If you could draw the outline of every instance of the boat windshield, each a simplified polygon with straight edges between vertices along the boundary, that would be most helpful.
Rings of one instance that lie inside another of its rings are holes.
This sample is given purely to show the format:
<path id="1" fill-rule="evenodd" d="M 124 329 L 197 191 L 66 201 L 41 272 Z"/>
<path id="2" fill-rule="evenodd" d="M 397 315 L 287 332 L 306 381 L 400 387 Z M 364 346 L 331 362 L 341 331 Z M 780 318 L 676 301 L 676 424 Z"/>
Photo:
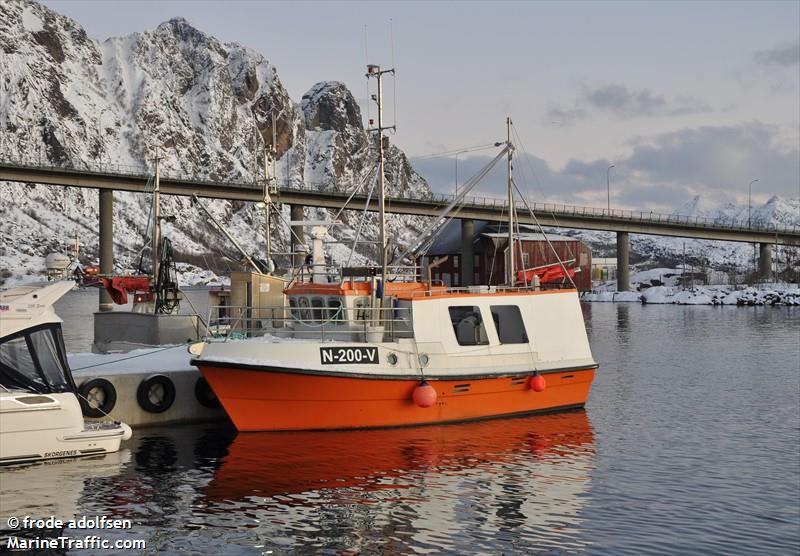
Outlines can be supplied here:
<path id="1" fill-rule="evenodd" d="M 22 389 L 27 391 L 43 394 L 75 391 L 75 387 L 66 359 L 60 324 L 48 324 L 25 330 L 16 334 L 0 339 L 0 385 L 6 388 Z"/>

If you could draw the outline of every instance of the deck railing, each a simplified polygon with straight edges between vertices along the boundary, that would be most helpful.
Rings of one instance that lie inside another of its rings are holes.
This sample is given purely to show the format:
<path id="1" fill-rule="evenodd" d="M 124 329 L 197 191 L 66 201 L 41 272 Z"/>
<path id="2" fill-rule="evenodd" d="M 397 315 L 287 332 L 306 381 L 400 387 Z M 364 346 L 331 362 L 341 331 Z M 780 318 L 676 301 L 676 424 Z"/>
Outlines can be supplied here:
<path id="1" fill-rule="evenodd" d="M 407 307 L 365 307 L 347 308 L 337 305 L 299 307 L 290 305 L 253 307 L 252 306 L 209 306 L 208 329 L 211 338 L 224 340 L 263 337 L 269 334 L 281 338 L 314 339 L 323 341 L 337 339 L 359 343 L 370 342 L 394 341 L 401 338 L 414 338 L 411 317 L 411 309 Z"/>

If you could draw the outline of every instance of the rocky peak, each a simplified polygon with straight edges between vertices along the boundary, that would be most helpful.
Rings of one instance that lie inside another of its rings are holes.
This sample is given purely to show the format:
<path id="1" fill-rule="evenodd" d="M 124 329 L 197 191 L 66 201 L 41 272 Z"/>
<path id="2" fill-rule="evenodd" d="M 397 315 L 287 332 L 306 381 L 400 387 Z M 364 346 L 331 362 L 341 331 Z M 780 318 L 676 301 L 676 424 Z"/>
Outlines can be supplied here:
<path id="1" fill-rule="evenodd" d="M 360 110 L 351 92 L 343 83 L 334 81 L 326 81 L 315 84 L 301 99 L 301 108 L 307 129 L 336 130 L 344 130 L 349 127 L 353 127 L 363 131 L 363 127 Z"/>
<path id="2" fill-rule="evenodd" d="M 273 141 L 273 119 L 278 157 L 275 167 L 279 184 L 351 190 L 373 180 L 377 158 L 374 142 L 364 131 L 357 103 L 343 83 L 318 83 L 296 105 L 282 85 L 275 67 L 260 53 L 236 43 L 224 43 L 177 17 L 161 24 L 157 28 L 99 42 L 89 39 L 78 24 L 37 3 L 18 0 L 0 0 L 0 152 L 5 158 L 74 166 L 121 165 L 137 172 L 151 168 L 155 147 L 160 147 L 163 175 L 186 175 L 214 180 L 246 182 L 263 180 L 263 152 Z M 0 258 L 0 268 L 44 268 L 42 257 L 78 234 L 88 256 L 97 252 L 97 193 L 93 190 L 0 183 L 0 238 L 14 238 Z M 220 238 L 184 197 L 163 196 L 164 235 L 172 240 L 177 253 L 188 260 L 219 260 Z M 145 241 L 150 200 L 145 195 L 114 192 L 116 258 L 122 273 Z M 251 253 L 260 249 L 263 214 L 250 203 L 208 202 L 209 207 Z M 430 193 L 426 182 L 410 168 L 401 151 L 393 146 L 387 153 L 387 187 L 392 194 L 421 197 Z M 388 227 L 395 237 L 414 232 L 414 218 L 391 218 Z M 277 224 L 272 234 L 276 245 L 286 244 L 289 232 Z M 308 210 L 319 218 L 328 218 L 322 209 Z M 365 233 L 374 233 L 371 215 Z M 368 244 L 362 253 L 373 257 Z"/>

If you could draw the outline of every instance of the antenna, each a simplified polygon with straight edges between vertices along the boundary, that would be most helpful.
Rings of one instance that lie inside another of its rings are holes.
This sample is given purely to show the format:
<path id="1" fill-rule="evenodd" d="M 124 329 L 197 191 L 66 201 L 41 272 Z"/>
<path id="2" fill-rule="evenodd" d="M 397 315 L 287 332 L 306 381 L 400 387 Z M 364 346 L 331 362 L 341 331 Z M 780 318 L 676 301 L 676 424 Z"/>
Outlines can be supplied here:
<path id="1" fill-rule="evenodd" d="M 368 122 L 372 123 L 371 117 L 369 97 L 369 75 L 365 82 L 365 100 L 367 111 L 367 116 Z M 369 67 L 368 45 L 367 26 L 368 25 L 364 24 L 364 39 L 365 61 L 365 65 Z"/>
<path id="2" fill-rule="evenodd" d="M 387 129 L 396 129 L 396 126 L 383 126 L 383 119 L 382 90 L 382 81 L 383 75 L 389 73 L 394 74 L 394 68 L 386 70 L 382 70 L 379 65 L 371 64 L 367 64 L 367 79 L 374 78 L 377 80 L 377 94 L 371 97 L 378 105 L 377 122 L 377 127 L 368 129 L 367 132 L 377 132 L 379 149 L 379 195 L 378 199 L 379 205 L 379 217 L 380 221 L 379 232 L 379 239 L 380 249 L 379 253 L 382 272 L 382 279 L 385 283 L 387 272 L 387 247 L 385 233 L 385 201 L 384 148 L 384 139 L 383 131 Z M 372 120 L 370 119 L 370 125 L 372 125 Z"/>
<path id="3" fill-rule="evenodd" d="M 389 21 L 390 31 L 391 57 L 391 64 L 392 68 L 396 68 L 394 53 L 393 23 L 393 21 L 390 17 Z M 396 75 L 393 71 L 393 82 L 392 80 L 393 88 L 393 121 L 396 125 L 397 120 L 396 105 Z M 392 129 L 393 133 L 395 133 L 397 129 Z"/>

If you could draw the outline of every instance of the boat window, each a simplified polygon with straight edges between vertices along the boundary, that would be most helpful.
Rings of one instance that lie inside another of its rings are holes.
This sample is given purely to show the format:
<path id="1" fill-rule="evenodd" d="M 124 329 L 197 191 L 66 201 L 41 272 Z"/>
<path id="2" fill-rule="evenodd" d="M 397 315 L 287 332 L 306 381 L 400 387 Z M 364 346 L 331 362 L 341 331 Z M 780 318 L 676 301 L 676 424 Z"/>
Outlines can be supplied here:
<path id="1" fill-rule="evenodd" d="M 459 345 L 488 345 L 488 339 L 479 307 L 475 306 L 452 306 L 448 308 L 451 321 L 455 335 Z"/>
<path id="2" fill-rule="evenodd" d="M 318 297 L 314 297 L 311 301 L 313 308 L 313 319 L 316 321 L 321 321 L 325 320 L 324 310 L 325 302 L 322 298 Z"/>
<path id="3" fill-rule="evenodd" d="M 312 319 L 309 301 L 307 297 L 299 297 L 298 299 L 301 315 L 301 320 L 309 323 Z"/>
<path id="4" fill-rule="evenodd" d="M 29 339 L 33 353 L 38 361 L 42 373 L 47 383 L 57 388 L 62 388 L 68 386 L 65 377 L 64 366 L 59 355 L 59 347 L 57 339 L 54 335 L 55 330 L 43 329 L 31 333 Z"/>
<path id="5" fill-rule="evenodd" d="M 294 297 L 290 297 L 289 300 L 290 309 L 292 317 L 296 320 L 300 320 L 301 316 L 300 317 L 300 312 L 297 308 L 297 302 Z"/>
<path id="6" fill-rule="evenodd" d="M 32 329 L 8 338 L 0 343 L 0 383 L 7 388 L 18 388 L 38 393 L 53 393 L 73 391 L 74 387 L 69 370 L 65 363 L 63 341 L 57 326 L 48 325 L 43 327 Z"/>
<path id="7" fill-rule="evenodd" d="M 340 321 L 344 320 L 343 316 L 342 305 L 342 301 L 338 298 L 330 298 L 328 305 L 328 319 L 335 321 Z"/>
<path id="8" fill-rule="evenodd" d="M 519 307 L 515 305 L 492 305 L 490 308 L 492 316 L 497 332 L 499 340 L 501 344 L 519 344 L 528 343 L 529 341 Z"/>

